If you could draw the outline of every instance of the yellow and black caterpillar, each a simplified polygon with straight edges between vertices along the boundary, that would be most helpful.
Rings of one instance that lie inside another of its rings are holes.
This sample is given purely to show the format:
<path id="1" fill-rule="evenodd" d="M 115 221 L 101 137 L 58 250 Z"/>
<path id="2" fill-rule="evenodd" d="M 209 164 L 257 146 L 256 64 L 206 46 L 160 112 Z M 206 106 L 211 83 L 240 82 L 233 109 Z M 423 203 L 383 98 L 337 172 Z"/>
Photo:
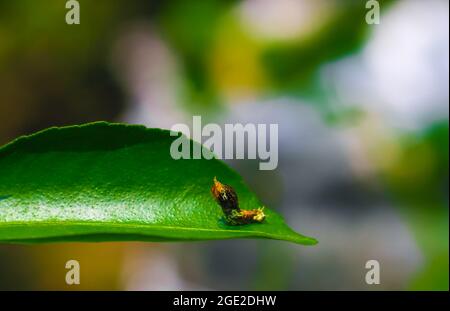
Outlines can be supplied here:
<path id="1" fill-rule="evenodd" d="M 214 176 L 213 185 L 211 191 L 214 197 L 221 207 L 224 214 L 226 222 L 231 225 L 241 225 L 253 223 L 259 223 L 263 222 L 266 216 L 264 213 L 264 207 L 256 209 L 248 210 L 243 210 L 239 208 L 238 199 L 237 195 L 234 189 L 230 186 L 220 183 Z"/>

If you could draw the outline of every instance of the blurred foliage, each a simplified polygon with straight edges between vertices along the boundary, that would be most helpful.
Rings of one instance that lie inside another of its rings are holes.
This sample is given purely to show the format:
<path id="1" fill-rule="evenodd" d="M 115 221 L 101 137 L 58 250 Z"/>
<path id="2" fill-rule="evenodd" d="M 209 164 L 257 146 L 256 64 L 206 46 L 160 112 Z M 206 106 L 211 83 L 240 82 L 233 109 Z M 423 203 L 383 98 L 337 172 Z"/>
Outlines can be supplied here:
<path id="1" fill-rule="evenodd" d="M 313 96 L 318 100 L 323 92 L 317 80 L 313 78 L 317 69 L 324 63 L 345 56 L 361 47 L 368 37 L 369 28 L 367 24 L 360 22 L 366 14 L 365 3 L 361 1 L 348 0 L 342 1 L 330 1 L 333 11 L 323 18 L 324 22 L 315 32 L 306 36 L 287 40 L 265 40 L 254 37 L 238 17 L 234 6 L 237 1 L 226 1 L 210 0 L 191 3 L 180 0 L 171 2 L 159 17 L 162 32 L 176 51 L 183 63 L 186 85 L 185 103 L 199 109 L 212 103 L 218 104 L 223 101 L 228 89 L 242 88 L 246 91 L 252 91 L 261 96 L 271 96 L 279 94 L 298 96 Z M 386 0 L 381 4 L 382 10 L 387 10 L 394 1 Z"/>
<path id="2" fill-rule="evenodd" d="M 397 160 L 392 165 L 387 173 L 387 180 L 390 186 L 395 189 L 395 193 L 409 203 L 438 205 L 448 201 L 449 169 L 449 124 L 447 119 L 433 124 L 422 132 L 404 135 L 399 138 L 399 144 L 401 147 L 401 152 Z"/>
<path id="3" fill-rule="evenodd" d="M 386 184 L 392 194 L 401 207 L 403 213 L 415 235 L 416 239 L 422 250 L 425 258 L 425 266 L 416 278 L 412 280 L 411 289 L 448 290 L 450 281 L 448 277 L 449 269 L 449 195 L 448 191 L 449 183 L 449 123 L 447 119 L 434 124 L 419 134 L 410 134 L 402 136 L 399 143 L 400 148 L 400 154 L 383 173 Z"/>
<path id="4" fill-rule="evenodd" d="M 148 18 L 158 12 L 159 1 L 127 1 L 125 6 L 123 1 L 100 0 L 96 1 L 80 1 L 82 23 L 74 27 L 65 23 L 66 8 L 64 0 L 40 2 L 30 0 L 0 1 L 0 84 L 3 88 L 0 97 L 0 144 L 20 134 L 33 132 L 54 125 L 65 125 L 100 120 L 114 121 L 125 106 L 124 93 L 111 69 L 110 52 L 120 26 L 133 18 L 142 17 Z"/>
<path id="5" fill-rule="evenodd" d="M 260 40 L 252 36 L 237 17 L 235 6 L 239 1 L 212 0 L 189 2 L 179 0 L 163 2 L 157 1 L 128 1 L 126 6 L 120 1 L 80 1 L 82 12 L 82 23 L 74 27 L 65 24 L 65 0 L 53 1 L 44 4 L 30 0 L 0 1 L 0 84 L 6 92 L 0 93 L 0 113 L 11 117 L 2 121 L 0 143 L 17 136 L 17 127 L 21 133 L 34 131 L 52 125 L 62 125 L 85 122 L 101 119 L 114 120 L 124 107 L 124 92 L 111 71 L 109 51 L 115 40 L 117 31 L 130 20 L 151 19 L 180 59 L 184 84 L 183 103 L 192 110 L 198 112 L 223 102 L 230 91 L 267 96 L 286 92 L 296 95 L 314 94 L 318 97 L 321 92 L 313 77 L 317 68 L 323 63 L 355 51 L 367 37 L 368 25 L 359 22 L 365 13 L 364 3 L 351 0 L 332 2 L 336 9 L 326 16 L 324 24 L 317 32 L 305 38 L 282 41 Z M 386 9 L 391 1 L 384 1 L 382 8 Z M 14 109 L 6 103 L 14 101 Z"/>

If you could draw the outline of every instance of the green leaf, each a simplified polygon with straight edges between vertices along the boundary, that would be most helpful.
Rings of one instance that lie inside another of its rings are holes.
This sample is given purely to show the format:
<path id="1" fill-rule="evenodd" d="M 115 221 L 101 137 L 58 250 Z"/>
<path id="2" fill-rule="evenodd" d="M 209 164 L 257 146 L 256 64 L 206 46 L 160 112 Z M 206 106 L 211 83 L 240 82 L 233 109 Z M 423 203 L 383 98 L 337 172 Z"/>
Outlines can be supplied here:
<path id="1" fill-rule="evenodd" d="M 176 136 L 170 136 L 170 131 L 158 129 L 149 129 L 142 126 L 97 122 L 84 125 L 48 129 L 29 136 L 23 136 L 0 148 L 0 241 L 11 243 L 25 243 L 81 241 L 183 241 L 238 238 L 267 238 L 291 241 L 300 244 L 310 245 L 318 243 L 315 239 L 300 235 L 289 228 L 278 214 L 268 209 L 265 210 L 267 217 L 263 223 L 231 226 L 224 222 L 222 210 L 210 193 L 214 176 L 235 188 L 242 209 L 253 209 L 262 206 L 257 198 L 246 186 L 240 176 L 219 160 L 190 160 L 186 159 L 174 160 L 170 155 L 170 147 Z"/>

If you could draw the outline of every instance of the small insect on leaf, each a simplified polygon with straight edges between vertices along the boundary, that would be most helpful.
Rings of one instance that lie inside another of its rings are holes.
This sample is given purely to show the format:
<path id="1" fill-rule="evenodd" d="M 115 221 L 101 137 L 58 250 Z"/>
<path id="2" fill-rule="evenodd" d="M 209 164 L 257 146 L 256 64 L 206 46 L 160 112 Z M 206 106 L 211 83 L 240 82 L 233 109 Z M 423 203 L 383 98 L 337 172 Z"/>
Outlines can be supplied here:
<path id="1" fill-rule="evenodd" d="M 237 195 L 235 191 L 231 186 L 223 184 L 214 177 L 213 181 L 213 185 L 211 191 L 214 197 L 218 203 L 221 207 L 224 214 L 226 222 L 230 225 L 241 225 L 253 223 L 260 223 L 264 221 L 265 217 L 264 211 L 264 207 L 259 208 L 251 210 L 242 210 L 239 208 L 238 199 Z"/>

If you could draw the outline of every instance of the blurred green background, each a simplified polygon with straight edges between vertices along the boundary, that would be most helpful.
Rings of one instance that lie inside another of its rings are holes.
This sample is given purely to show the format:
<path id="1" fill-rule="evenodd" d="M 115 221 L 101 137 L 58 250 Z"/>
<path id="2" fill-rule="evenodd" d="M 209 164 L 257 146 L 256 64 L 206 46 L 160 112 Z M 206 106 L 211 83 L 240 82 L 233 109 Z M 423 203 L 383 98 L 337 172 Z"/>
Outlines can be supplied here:
<path id="1" fill-rule="evenodd" d="M 235 240 L 214 242 L 155 244 L 150 243 L 54 244 L 34 246 L 0 245 L 0 289 L 60 289 L 191 290 L 201 289 L 238 290 L 448 290 L 449 237 L 449 152 L 449 2 L 442 0 L 380 1 L 381 22 L 378 26 L 365 23 L 366 0 L 286 0 L 198 1 L 80 0 L 81 25 L 66 25 L 65 0 L 0 0 L 0 145 L 18 136 L 56 125 L 66 125 L 101 120 L 135 123 L 166 128 L 181 122 L 190 124 L 193 115 L 202 115 L 204 122 L 229 123 L 279 123 L 279 167 L 273 171 L 259 171 L 256 161 L 229 161 L 267 205 L 281 212 L 292 227 L 319 239 L 319 246 L 307 248 L 276 241 Z M 75 258 L 81 263 L 81 285 L 65 286 L 65 262 Z M 381 266 L 381 285 L 365 284 L 365 262 L 377 259 Z"/>

